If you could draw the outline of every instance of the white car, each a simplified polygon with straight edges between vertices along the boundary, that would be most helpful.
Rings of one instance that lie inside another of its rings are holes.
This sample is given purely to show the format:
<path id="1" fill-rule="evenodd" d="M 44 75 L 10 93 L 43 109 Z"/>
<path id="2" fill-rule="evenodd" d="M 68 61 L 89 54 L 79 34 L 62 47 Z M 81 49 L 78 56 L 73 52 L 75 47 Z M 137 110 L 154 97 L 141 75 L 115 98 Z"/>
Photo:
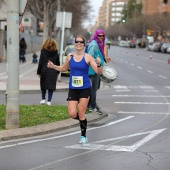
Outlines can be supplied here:
<path id="1" fill-rule="evenodd" d="M 75 50 L 75 49 L 74 45 L 70 45 L 66 46 L 66 47 L 63 53 L 62 58 L 62 64 L 64 64 L 68 54 L 74 52 Z M 64 72 L 61 73 L 64 74 L 69 75 L 70 73 L 69 69 L 68 71 Z"/>
<path id="2" fill-rule="evenodd" d="M 153 43 L 149 43 L 148 45 L 148 49 L 147 47 L 148 51 L 153 51 L 153 46 L 154 48 Z"/>
<path id="3" fill-rule="evenodd" d="M 170 45 L 169 45 L 166 50 L 167 53 L 170 53 Z"/>

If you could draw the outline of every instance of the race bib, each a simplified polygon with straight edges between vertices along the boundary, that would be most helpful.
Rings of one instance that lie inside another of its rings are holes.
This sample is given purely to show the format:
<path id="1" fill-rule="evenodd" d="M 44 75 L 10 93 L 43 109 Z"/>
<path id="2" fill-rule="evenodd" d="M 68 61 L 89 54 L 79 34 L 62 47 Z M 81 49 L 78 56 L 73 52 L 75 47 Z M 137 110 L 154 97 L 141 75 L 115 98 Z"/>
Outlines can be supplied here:
<path id="1" fill-rule="evenodd" d="M 82 87 L 83 85 L 83 77 L 81 76 L 72 76 L 72 86 L 75 87 Z"/>

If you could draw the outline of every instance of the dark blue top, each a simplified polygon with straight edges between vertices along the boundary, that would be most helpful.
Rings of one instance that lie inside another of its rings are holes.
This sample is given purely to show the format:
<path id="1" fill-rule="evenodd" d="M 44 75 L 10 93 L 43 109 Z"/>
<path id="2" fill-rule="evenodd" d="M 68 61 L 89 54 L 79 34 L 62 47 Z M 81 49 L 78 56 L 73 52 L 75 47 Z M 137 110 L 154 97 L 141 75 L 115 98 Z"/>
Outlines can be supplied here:
<path id="1" fill-rule="evenodd" d="M 72 89 L 84 89 L 89 88 L 91 87 L 91 83 L 88 75 L 89 65 L 86 63 L 84 55 L 81 61 L 77 62 L 74 59 L 74 55 L 72 55 L 69 62 L 70 66 L 70 73 L 69 88 Z"/>

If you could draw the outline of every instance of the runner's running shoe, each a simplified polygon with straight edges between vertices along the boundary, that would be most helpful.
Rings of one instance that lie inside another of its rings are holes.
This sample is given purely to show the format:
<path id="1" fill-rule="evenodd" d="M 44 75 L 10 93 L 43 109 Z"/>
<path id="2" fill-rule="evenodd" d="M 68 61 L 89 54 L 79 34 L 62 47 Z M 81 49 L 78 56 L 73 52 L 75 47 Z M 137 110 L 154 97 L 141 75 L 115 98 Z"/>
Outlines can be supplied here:
<path id="1" fill-rule="evenodd" d="M 79 143 L 80 144 L 84 144 L 88 143 L 88 141 L 87 137 L 81 136 Z"/>

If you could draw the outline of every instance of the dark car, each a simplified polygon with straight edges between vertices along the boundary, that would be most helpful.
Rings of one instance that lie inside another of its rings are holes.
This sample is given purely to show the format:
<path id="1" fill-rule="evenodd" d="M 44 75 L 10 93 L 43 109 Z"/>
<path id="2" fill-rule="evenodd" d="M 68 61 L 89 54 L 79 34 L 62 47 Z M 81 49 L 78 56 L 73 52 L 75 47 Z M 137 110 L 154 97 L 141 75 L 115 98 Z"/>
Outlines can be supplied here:
<path id="1" fill-rule="evenodd" d="M 153 45 L 153 51 L 157 52 L 161 52 L 161 48 L 163 43 L 161 42 L 155 42 Z"/>
<path id="2" fill-rule="evenodd" d="M 136 48 L 136 41 L 135 40 L 131 40 L 129 43 L 129 47 L 132 48 Z"/>

